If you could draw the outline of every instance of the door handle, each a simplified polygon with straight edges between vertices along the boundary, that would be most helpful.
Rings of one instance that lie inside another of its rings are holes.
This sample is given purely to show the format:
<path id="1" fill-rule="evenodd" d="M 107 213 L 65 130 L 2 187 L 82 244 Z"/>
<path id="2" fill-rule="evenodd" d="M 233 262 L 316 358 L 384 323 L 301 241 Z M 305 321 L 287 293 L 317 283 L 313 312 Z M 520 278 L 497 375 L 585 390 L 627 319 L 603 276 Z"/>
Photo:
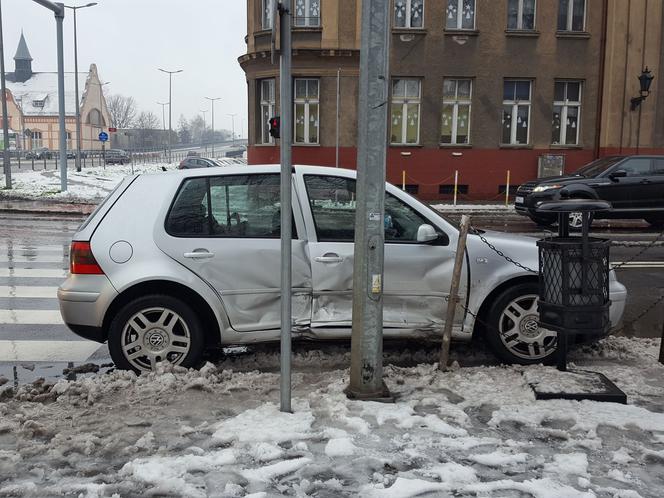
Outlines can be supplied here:
<path id="1" fill-rule="evenodd" d="M 212 253 L 206 250 L 197 250 L 193 252 L 187 252 L 183 254 L 184 257 L 190 259 L 206 259 L 214 257 L 214 253 Z"/>
<path id="2" fill-rule="evenodd" d="M 325 255 L 316 257 L 313 259 L 317 262 L 326 263 L 338 263 L 343 261 L 343 258 L 338 255 L 339 254 L 331 253 L 326 253 Z"/>

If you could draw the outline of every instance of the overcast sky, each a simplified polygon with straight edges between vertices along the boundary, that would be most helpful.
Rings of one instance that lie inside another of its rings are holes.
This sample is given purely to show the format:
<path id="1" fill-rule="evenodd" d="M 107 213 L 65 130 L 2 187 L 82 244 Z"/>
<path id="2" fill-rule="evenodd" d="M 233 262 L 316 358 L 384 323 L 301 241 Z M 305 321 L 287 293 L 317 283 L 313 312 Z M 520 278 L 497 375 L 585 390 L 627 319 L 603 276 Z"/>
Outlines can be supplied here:
<path id="1" fill-rule="evenodd" d="M 244 74 L 237 61 L 238 57 L 246 52 L 246 0 L 97 0 L 98 5 L 77 11 L 79 72 L 96 62 L 101 80 L 109 82 L 107 94 L 120 94 L 134 97 L 140 110 L 153 111 L 161 121 L 162 109 L 156 101 L 168 102 L 168 75 L 157 71 L 158 66 L 168 70 L 184 69 L 183 73 L 173 76 L 173 125 L 175 129 L 180 115 L 190 118 L 212 106 L 204 97 L 222 97 L 215 105 L 215 129 L 231 129 L 231 119 L 227 114 L 236 113 L 235 122 L 236 134 L 246 127 L 247 93 Z M 22 29 L 33 59 L 33 71 L 57 71 L 55 19 L 50 11 L 31 0 L 2 0 L 2 9 L 6 72 L 14 71 L 13 59 Z M 65 70 L 74 72 L 72 11 L 67 9 L 65 20 Z M 68 1 L 65 5 L 84 5 L 88 1 Z M 205 116 L 209 126 L 212 115 L 209 111 Z"/>

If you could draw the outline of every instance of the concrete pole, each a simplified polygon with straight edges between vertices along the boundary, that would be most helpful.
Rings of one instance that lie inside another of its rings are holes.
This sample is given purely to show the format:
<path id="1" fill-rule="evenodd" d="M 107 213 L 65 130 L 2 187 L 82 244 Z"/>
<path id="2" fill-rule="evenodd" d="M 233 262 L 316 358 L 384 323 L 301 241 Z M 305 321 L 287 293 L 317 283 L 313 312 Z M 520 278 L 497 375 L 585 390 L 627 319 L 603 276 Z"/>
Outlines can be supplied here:
<path id="1" fill-rule="evenodd" d="M 292 299 L 291 291 L 292 285 L 292 220 L 291 208 L 292 202 L 292 151 L 293 119 L 292 88 L 292 61 L 291 38 L 292 4 L 291 0 L 282 0 L 279 6 L 280 22 L 280 91 L 281 113 L 280 141 L 281 179 L 280 191 L 281 219 L 281 325 L 280 372 L 280 408 L 282 412 L 291 412 L 291 361 Z"/>
<path id="2" fill-rule="evenodd" d="M 3 164 L 6 188 L 12 189 L 11 170 L 11 166 L 9 154 L 9 144 L 8 115 L 6 96 L 5 65 L 4 62 L 4 47 L 2 25 L 2 5 L 0 0 L 0 84 L 2 96 L 3 142 L 4 140 L 3 155 Z M 17 140 L 17 149 L 18 147 L 18 138 Z"/>
<path id="3" fill-rule="evenodd" d="M 169 72 L 169 121 L 168 144 L 168 160 L 169 164 L 172 164 L 172 137 L 171 139 L 172 131 L 172 74 L 173 73 Z"/>
<path id="4" fill-rule="evenodd" d="M 211 102 L 212 111 L 211 109 L 211 116 L 212 138 L 212 149 L 211 154 L 213 159 L 214 157 L 215 135 L 214 116 L 214 107 L 215 101 L 220 100 L 222 98 L 218 97 L 213 98 L 207 97 L 204 98 L 208 100 Z"/>
<path id="5" fill-rule="evenodd" d="M 385 191 L 389 82 L 390 2 L 383 0 L 363 0 L 362 5 L 362 34 L 361 39 L 358 118 L 357 197 L 354 257 L 352 329 L 350 380 L 346 393 L 350 398 L 365 399 L 389 399 L 390 395 L 383 381 L 383 283 L 384 261 L 384 205 Z"/>
<path id="6" fill-rule="evenodd" d="M 74 20 L 74 47 L 75 69 L 75 91 L 76 113 L 76 157 L 75 164 L 77 173 L 81 171 L 81 125 L 80 108 L 79 93 L 78 70 L 77 43 L 77 19 L 76 14 L 77 8 L 73 8 Z"/>
<path id="7" fill-rule="evenodd" d="M 338 168 L 339 166 L 339 137 L 340 115 L 340 73 L 341 69 L 339 67 L 337 71 L 336 92 L 336 135 L 335 158 L 335 167 Z"/>
<path id="8" fill-rule="evenodd" d="M 64 5 L 58 2 L 59 11 L 55 13 L 57 37 L 58 81 L 59 122 L 59 146 L 61 190 L 63 192 L 67 191 L 67 164 L 66 143 L 65 106 L 64 64 L 63 31 L 63 23 L 65 14 Z"/>

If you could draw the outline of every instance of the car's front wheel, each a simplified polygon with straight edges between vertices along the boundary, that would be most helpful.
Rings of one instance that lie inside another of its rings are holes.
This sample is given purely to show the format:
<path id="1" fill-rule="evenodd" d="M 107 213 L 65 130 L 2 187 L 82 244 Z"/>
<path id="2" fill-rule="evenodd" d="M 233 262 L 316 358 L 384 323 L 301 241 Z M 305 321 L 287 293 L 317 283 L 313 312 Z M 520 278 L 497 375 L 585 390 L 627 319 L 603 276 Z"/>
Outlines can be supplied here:
<path id="1" fill-rule="evenodd" d="M 506 363 L 528 364 L 547 363 L 553 356 L 557 349 L 557 332 L 541 328 L 538 323 L 539 317 L 537 308 L 538 302 L 538 284 L 533 282 L 516 285 L 505 290 L 495 299 L 489 310 L 487 324 L 486 337 L 491 348 L 498 358 Z"/>
<path id="2" fill-rule="evenodd" d="M 134 300 L 125 305 L 114 318 L 110 325 L 108 343 L 112 359 L 118 368 L 140 372 L 153 370 L 157 362 L 165 361 L 186 367 L 198 367 L 204 350 L 204 336 L 200 320 L 192 309 L 182 301 L 169 295 L 149 295 Z"/>

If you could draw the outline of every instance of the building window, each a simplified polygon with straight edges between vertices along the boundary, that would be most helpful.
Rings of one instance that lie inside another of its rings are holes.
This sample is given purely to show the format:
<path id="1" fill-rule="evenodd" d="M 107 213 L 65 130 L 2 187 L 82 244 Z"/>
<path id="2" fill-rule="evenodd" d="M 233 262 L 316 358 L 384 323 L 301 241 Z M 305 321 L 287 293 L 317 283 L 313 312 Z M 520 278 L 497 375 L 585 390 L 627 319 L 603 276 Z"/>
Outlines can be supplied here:
<path id="1" fill-rule="evenodd" d="M 394 79 L 392 83 L 391 135 L 391 143 L 396 145 L 403 144 L 415 144 L 419 143 L 419 129 L 421 94 L 421 84 L 420 80 L 414 79 Z"/>
<path id="2" fill-rule="evenodd" d="M 472 80 L 468 79 L 449 79 L 445 78 L 443 84 L 443 104 L 442 113 L 441 136 L 440 142 L 444 144 L 470 144 L 469 136 L 470 126 L 471 102 Z"/>
<path id="3" fill-rule="evenodd" d="M 508 0 L 508 13 L 507 28 L 510 30 L 533 30 L 535 26 L 535 18 L 536 0 Z"/>
<path id="4" fill-rule="evenodd" d="M 97 109 L 93 109 L 89 112 L 88 117 L 88 123 L 94 126 L 98 127 L 102 127 L 103 123 L 102 122 L 102 117 L 101 112 Z"/>
<path id="5" fill-rule="evenodd" d="M 471 30 L 475 28 L 475 0 L 447 0 L 446 18 L 446 29 L 466 29 Z"/>
<path id="6" fill-rule="evenodd" d="M 267 30 L 272 28 L 272 24 L 273 20 L 272 15 L 272 0 L 262 0 L 262 29 Z"/>
<path id="7" fill-rule="evenodd" d="M 395 27 L 402 28 L 423 28 L 423 16 L 424 0 L 395 0 L 394 9 L 395 7 Z"/>
<path id="8" fill-rule="evenodd" d="M 552 127 L 552 144 L 569 145 L 577 145 L 579 142 L 579 131 L 581 104 L 581 98 L 582 86 L 581 82 L 567 81 L 557 81 L 554 86 L 554 97 Z"/>
<path id="9" fill-rule="evenodd" d="M 560 0 L 559 6 L 558 23 L 558 31 L 584 31 L 585 27 L 585 18 L 586 4 L 585 0 Z"/>
<path id="10" fill-rule="evenodd" d="M 42 132 L 40 131 L 32 131 L 32 149 L 36 149 L 41 148 L 43 147 Z"/>
<path id="11" fill-rule="evenodd" d="M 45 105 L 45 99 L 39 99 L 37 100 L 33 100 L 32 105 L 37 108 L 43 108 Z"/>
<path id="12" fill-rule="evenodd" d="M 294 142 L 298 144 L 317 144 L 319 139 L 319 79 L 305 79 L 299 78 L 294 81 L 295 85 L 294 112 Z"/>
<path id="13" fill-rule="evenodd" d="M 504 87 L 502 129 L 502 144 L 521 145 L 529 143 L 529 130 L 531 99 L 531 90 L 532 82 L 528 80 L 504 80 Z"/>
<path id="14" fill-rule="evenodd" d="M 260 143 L 265 144 L 270 144 L 274 143 L 274 138 L 270 135 L 269 130 L 270 129 L 269 122 L 270 118 L 276 115 L 275 84 L 275 79 L 265 79 L 259 81 L 260 91 L 260 111 L 261 133 Z"/>
<path id="15" fill-rule="evenodd" d="M 295 0 L 295 8 L 294 27 L 316 27 L 320 26 L 320 4 L 321 0 Z"/>

